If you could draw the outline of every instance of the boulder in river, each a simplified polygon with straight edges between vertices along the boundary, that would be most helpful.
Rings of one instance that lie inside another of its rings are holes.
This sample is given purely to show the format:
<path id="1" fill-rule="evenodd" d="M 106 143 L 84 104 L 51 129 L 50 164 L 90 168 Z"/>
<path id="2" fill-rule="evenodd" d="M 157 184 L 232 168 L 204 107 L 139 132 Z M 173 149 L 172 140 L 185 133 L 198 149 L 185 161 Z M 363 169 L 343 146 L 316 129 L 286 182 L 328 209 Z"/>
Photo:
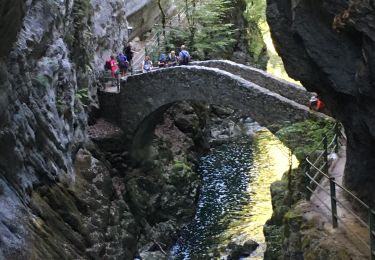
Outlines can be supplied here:
<path id="1" fill-rule="evenodd" d="M 236 242 L 232 242 L 228 244 L 227 249 L 231 250 L 230 251 L 230 253 L 227 259 L 228 260 L 237 260 L 241 258 L 241 257 L 245 257 L 249 256 L 252 252 L 256 250 L 259 245 L 256 241 L 249 239 L 251 240 L 249 240 L 242 244 L 240 244 Z"/>

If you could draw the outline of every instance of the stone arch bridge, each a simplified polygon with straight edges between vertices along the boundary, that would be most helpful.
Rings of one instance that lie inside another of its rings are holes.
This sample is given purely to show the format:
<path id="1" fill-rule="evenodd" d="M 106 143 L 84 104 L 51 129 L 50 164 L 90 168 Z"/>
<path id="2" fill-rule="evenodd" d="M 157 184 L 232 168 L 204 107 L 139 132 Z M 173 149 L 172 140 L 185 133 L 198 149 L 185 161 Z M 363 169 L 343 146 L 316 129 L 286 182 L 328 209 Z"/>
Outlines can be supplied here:
<path id="1" fill-rule="evenodd" d="M 276 78 L 265 72 L 246 66 L 227 61 L 209 61 L 205 62 L 198 62 L 190 66 L 185 66 L 162 69 L 148 73 L 131 76 L 122 84 L 121 93 L 114 93 L 102 92 L 99 96 L 102 116 L 121 127 L 129 138 L 136 142 L 146 142 L 145 134 L 151 131 L 155 126 L 162 113 L 175 102 L 187 100 L 202 101 L 210 104 L 225 105 L 243 111 L 263 126 L 267 127 L 301 121 L 311 117 L 321 117 L 320 113 L 310 111 L 306 105 L 309 98 L 309 93 L 299 86 Z"/>

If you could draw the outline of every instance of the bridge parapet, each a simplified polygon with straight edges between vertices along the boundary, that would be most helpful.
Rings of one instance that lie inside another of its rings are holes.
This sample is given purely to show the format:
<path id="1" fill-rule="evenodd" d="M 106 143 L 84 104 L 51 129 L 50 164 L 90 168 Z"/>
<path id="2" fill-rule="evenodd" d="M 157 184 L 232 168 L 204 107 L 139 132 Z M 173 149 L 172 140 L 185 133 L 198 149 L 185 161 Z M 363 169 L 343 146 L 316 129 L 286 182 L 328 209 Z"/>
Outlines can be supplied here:
<path id="1" fill-rule="evenodd" d="M 240 64 L 227 60 L 210 60 L 206 61 L 201 61 L 193 62 L 192 65 L 204 66 L 208 67 L 217 68 L 231 73 L 239 76 L 245 79 L 271 91 L 279 94 L 298 103 L 303 105 L 307 105 L 311 96 L 311 93 L 306 91 L 306 89 L 299 85 L 295 84 L 274 76 L 262 70 L 253 67 Z"/>

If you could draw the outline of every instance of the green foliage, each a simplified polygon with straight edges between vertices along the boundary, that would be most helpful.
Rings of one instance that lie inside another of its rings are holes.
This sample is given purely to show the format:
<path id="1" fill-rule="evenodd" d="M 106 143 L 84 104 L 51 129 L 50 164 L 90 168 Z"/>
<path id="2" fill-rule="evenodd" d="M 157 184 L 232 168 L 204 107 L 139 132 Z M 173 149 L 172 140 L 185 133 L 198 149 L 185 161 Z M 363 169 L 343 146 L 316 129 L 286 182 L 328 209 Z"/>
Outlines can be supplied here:
<path id="1" fill-rule="evenodd" d="M 88 94 L 88 88 L 85 88 L 78 90 L 75 95 L 75 98 L 80 101 L 83 106 L 83 107 L 87 107 L 89 105 L 90 101 Z"/>
<path id="2" fill-rule="evenodd" d="M 91 28 L 91 17 L 93 13 L 91 6 L 90 0 L 75 0 L 72 9 L 72 27 L 70 33 L 67 33 L 65 39 L 69 46 L 71 50 L 71 57 L 79 68 L 82 64 L 89 64 L 92 54 L 88 52 L 87 44 L 92 37 Z"/>
<path id="3" fill-rule="evenodd" d="M 173 166 L 173 172 L 177 173 L 178 172 L 192 172 L 192 169 L 190 165 L 186 162 L 178 160 L 175 160 Z"/>
<path id="4" fill-rule="evenodd" d="M 267 49 L 263 39 L 263 34 L 265 33 L 262 29 L 266 23 L 266 0 L 246 0 L 246 9 L 244 15 L 248 23 L 247 34 L 247 42 L 248 50 L 255 64 L 265 63 L 261 61 L 263 57 L 267 57 Z"/>
<path id="5" fill-rule="evenodd" d="M 34 79 L 33 77 L 33 81 L 34 85 L 41 87 L 48 88 L 50 85 L 51 87 L 51 81 L 52 81 L 50 77 L 46 75 L 38 74 L 40 75 L 37 75 Z"/>
<path id="6" fill-rule="evenodd" d="M 333 130 L 335 122 L 328 120 L 306 120 L 306 121 L 294 124 L 290 126 L 283 128 L 276 133 L 276 136 L 288 147 L 292 150 L 299 160 L 302 160 L 308 155 L 317 149 L 318 144 L 321 142 L 325 135 L 327 136 L 328 140 L 332 140 L 334 135 L 334 131 Z"/>
<path id="7" fill-rule="evenodd" d="M 190 164 L 186 161 L 175 160 L 173 165 L 172 168 L 172 173 L 170 176 L 170 183 L 177 187 L 183 187 L 187 185 L 191 185 L 189 184 L 197 179 L 197 173 L 193 171 L 193 170 Z"/>
<path id="8" fill-rule="evenodd" d="M 251 22 L 260 25 L 266 21 L 266 0 L 246 0 L 246 7 L 245 16 L 249 22 Z"/>
<path id="9" fill-rule="evenodd" d="M 224 51 L 233 45 L 236 41 L 233 36 L 236 30 L 232 24 L 228 22 L 227 14 L 230 12 L 231 6 L 231 2 L 226 0 L 186 0 L 180 3 L 180 8 L 186 8 L 186 24 L 179 24 L 178 26 L 171 28 L 169 37 L 170 41 L 167 44 L 167 48 L 173 46 L 179 46 L 182 44 L 186 44 L 189 48 L 193 57 L 197 59 L 206 59 L 215 54 L 211 53 L 219 53 Z"/>

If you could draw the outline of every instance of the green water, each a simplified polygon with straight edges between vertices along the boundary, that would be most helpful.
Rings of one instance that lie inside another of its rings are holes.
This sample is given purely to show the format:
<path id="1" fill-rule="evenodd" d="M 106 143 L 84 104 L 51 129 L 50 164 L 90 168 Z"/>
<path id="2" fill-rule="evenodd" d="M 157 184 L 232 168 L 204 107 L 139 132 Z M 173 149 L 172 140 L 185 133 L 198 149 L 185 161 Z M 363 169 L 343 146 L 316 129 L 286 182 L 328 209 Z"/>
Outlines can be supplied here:
<path id="1" fill-rule="evenodd" d="M 194 220 L 182 230 L 178 241 L 172 251 L 172 259 L 225 259 L 227 254 L 225 249 L 229 242 L 234 241 L 241 243 L 250 239 L 257 241 L 260 245 L 252 255 L 244 259 L 263 259 L 263 254 L 265 250 L 265 243 L 263 233 L 263 225 L 272 214 L 271 199 L 269 189 L 271 183 L 281 178 L 282 173 L 288 169 L 288 151 L 269 131 L 260 131 L 252 141 L 249 140 L 223 145 L 211 150 L 209 154 L 201 158 L 199 169 L 203 182 Z"/>

